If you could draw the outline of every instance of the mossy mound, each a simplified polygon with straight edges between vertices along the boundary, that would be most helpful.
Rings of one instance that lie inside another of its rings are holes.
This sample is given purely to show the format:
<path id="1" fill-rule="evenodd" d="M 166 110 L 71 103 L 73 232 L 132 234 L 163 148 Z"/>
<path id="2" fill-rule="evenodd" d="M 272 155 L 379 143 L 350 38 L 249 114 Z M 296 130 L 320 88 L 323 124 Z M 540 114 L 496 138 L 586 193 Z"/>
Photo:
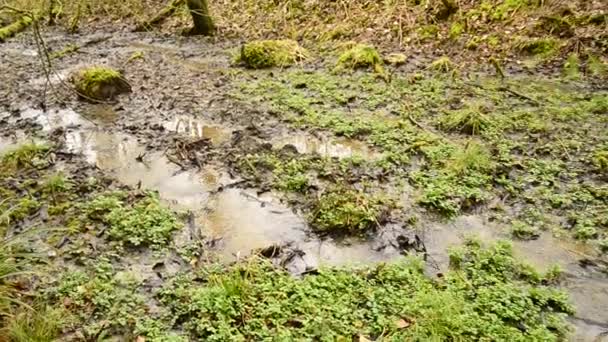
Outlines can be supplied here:
<path id="1" fill-rule="evenodd" d="M 337 188 L 322 195 L 315 204 L 314 208 L 309 220 L 314 230 L 318 232 L 338 234 L 356 234 L 361 233 L 371 228 L 378 227 L 391 205 L 390 201 L 380 197 L 367 194 L 363 192 L 349 189 Z"/>
<path id="2" fill-rule="evenodd" d="M 383 59 L 377 50 L 371 46 L 363 44 L 358 44 L 341 54 L 338 60 L 336 68 L 339 70 L 350 69 L 352 70 L 360 68 L 373 68 L 377 73 L 384 73 L 383 64 Z"/>
<path id="3" fill-rule="evenodd" d="M 263 40 L 246 43 L 242 48 L 240 54 L 237 58 L 237 62 L 244 64 L 246 67 L 256 69 L 275 67 L 284 67 L 292 65 L 299 61 L 306 59 L 308 56 L 308 51 L 299 45 L 296 41 L 290 40 Z"/>
<path id="4" fill-rule="evenodd" d="M 116 95 L 132 91 L 131 87 L 121 73 L 111 68 L 98 66 L 93 66 L 82 69 L 76 72 L 72 77 L 72 81 L 79 95 L 85 99 L 96 100 L 110 100 L 114 99 Z"/>

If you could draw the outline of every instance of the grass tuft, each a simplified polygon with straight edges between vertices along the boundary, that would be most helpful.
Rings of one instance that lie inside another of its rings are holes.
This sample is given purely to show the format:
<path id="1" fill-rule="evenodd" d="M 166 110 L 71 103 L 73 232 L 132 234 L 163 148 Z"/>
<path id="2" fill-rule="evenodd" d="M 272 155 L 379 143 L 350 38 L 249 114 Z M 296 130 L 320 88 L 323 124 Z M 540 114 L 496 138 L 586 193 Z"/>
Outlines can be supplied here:
<path id="1" fill-rule="evenodd" d="M 373 47 L 365 44 L 357 44 L 346 51 L 339 56 L 336 67 L 339 70 L 343 70 L 348 69 L 352 70 L 360 68 L 371 68 L 378 73 L 383 73 L 384 71 L 382 58 L 378 51 Z"/>
<path id="2" fill-rule="evenodd" d="M 290 40 L 263 40 L 246 43 L 242 48 L 236 60 L 239 63 L 243 63 L 247 68 L 257 69 L 275 67 L 286 67 L 308 58 L 309 54 L 307 50 L 301 47 L 296 41 Z"/>

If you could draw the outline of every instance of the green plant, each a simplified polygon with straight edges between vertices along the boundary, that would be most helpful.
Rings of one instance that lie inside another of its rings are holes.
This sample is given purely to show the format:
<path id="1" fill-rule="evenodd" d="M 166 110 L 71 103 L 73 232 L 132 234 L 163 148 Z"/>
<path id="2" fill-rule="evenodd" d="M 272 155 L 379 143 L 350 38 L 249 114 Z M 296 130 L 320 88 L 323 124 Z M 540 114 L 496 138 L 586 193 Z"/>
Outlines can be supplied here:
<path id="1" fill-rule="evenodd" d="M 22 168 L 37 168 L 46 166 L 48 162 L 45 157 L 50 148 L 48 145 L 39 143 L 32 142 L 23 144 L 11 150 L 2 156 L 0 168 L 7 171 Z"/>
<path id="2" fill-rule="evenodd" d="M 461 110 L 453 111 L 446 114 L 441 121 L 441 126 L 450 131 L 456 131 L 467 134 L 473 135 L 477 135 L 491 126 L 491 122 L 488 116 L 482 112 L 481 106 L 473 105 Z"/>
<path id="3" fill-rule="evenodd" d="M 109 237 L 136 246 L 142 245 L 160 248 L 165 247 L 169 241 L 172 233 L 182 227 L 173 212 L 162 206 L 156 194 L 149 193 L 132 203 L 128 203 L 123 193 L 107 193 L 99 196 L 86 204 L 84 210 L 90 218 L 100 220 L 109 226 Z"/>
<path id="4" fill-rule="evenodd" d="M 534 269 L 514 259 L 509 243 L 500 242 L 486 249 L 471 243 L 450 255 L 459 262 L 439 280 L 426 278 L 420 259 L 410 259 L 398 262 L 359 268 L 323 269 L 298 279 L 274 267 L 267 261 L 254 259 L 231 266 L 216 265 L 203 268 L 175 279 L 160 292 L 159 298 L 193 338 L 209 341 L 238 340 L 348 340 L 362 336 L 372 340 L 387 338 L 398 341 L 485 340 L 556 340 L 565 338 L 569 328 L 564 318 L 574 312 L 565 293 L 541 284 L 542 277 Z M 519 322 L 525 322 L 527 329 L 518 329 Z"/>
<path id="5" fill-rule="evenodd" d="M 568 57 L 564 65 L 563 72 L 566 77 L 573 80 L 581 78 L 580 77 L 580 60 L 578 54 L 574 53 L 571 53 Z"/>
<path id="6" fill-rule="evenodd" d="M 589 55 L 587 62 L 587 66 L 586 69 L 589 74 L 596 77 L 602 77 L 606 75 L 608 71 L 608 65 L 604 62 L 598 57 L 594 55 Z"/>
<path id="7" fill-rule="evenodd" d="M 464 148 L 457 149 L 447 164 L 447 168 L 456 174 L 463 175 L 472 171 L 487 172 L 492 170 L 494 166 L 490 153 L 486 147 L 481 143 L 470 139 L 466 144 Z"/>
<path id="8" fill-rule="evenodd" d="M 530 55 L 542 57 L 547 57 L 553 54 L 559 47 L 559 41 L 553 38 L 520 38 L 514 43 L 514 47 L 519 51 Z"/>
<path id="9" fill-rule="evenodd" d="M 60 335 L 62 326 L 66 319 L 66 312 L 61 309 L 46 307 L 38 310 L 22 309 L 10 317 L 4 328 L 0 330 L 6 336 L 13 342 L 55 342 Z"/>
<path id="10" fill-rule="evenodd" d="M 537 228 L 524 222 L 520 221 L 515 221 L 512 225 L 512 232 L 513 236 L 519 239 L 526 240 L 530 240 L 538 238 L 540 236 L 539 232 Z"/>
<path id="11" fill-rule="evenodd" d="M 240 53 L 235 61 L 242 63 L 246 66 L 254 69 L 267 68 L 276 66 L 281 67 L 286 67 L 308 58 L 309 53 L 295 41 L 291 40 L 264 40 L 249 42 L 243 46 Z"/>
<path id="12" fill-rule="evenodd" d="M 378 227 L 387 208 L 388 201 L 380 197 L 370 195 L 364 192 L 350 189 L 337 188 L 329 191 L 321 195 L 319 199 L 315 202 L 309 220 L 312 226 L 316 231 L 321 232 L 356 234 L 372 228 Z"/>
<path id="13" fill-rule="evenodd" d="M 336 67 L 338 70 L 364 68 L 371 68 L 378 73 L 384 73 L 383 62 L 382 58 L 376 49 L 371 46 L 363 44 L 357 44 L 346 51 L 339 56 Z"/>
<path id="14" fill-rule="evenodd" d="M 581 240 L 587 240 L 597 238 L 598 232 L 593 221 L 588 219 L 583 219 L 576 223 L 574 230 L 574 238 Z"/>
<path id="15" fill-rule="evenodd" d="M 447 55 L 442 57 L 434 61 L 429 65 L 429 69 L 444 73 L 452 72 L 456 70 L 456 66 Z"/>

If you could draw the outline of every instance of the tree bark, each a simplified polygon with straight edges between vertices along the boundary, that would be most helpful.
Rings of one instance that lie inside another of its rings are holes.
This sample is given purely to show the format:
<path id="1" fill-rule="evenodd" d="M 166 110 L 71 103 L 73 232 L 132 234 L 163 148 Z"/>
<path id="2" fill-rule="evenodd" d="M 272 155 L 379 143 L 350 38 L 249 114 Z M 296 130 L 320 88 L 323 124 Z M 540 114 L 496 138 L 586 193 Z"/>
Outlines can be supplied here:
<path id="1" fill-rule="evenodd" d="M 187 0 L 187 4 L 189 9 L 192 16 L 194 26 L 190 32 L 190 34 L 195 35 L 204 35 L 209 36 L 214 34 L 215 28 L 211 17 L 209 13 L 207 0 Z"/>

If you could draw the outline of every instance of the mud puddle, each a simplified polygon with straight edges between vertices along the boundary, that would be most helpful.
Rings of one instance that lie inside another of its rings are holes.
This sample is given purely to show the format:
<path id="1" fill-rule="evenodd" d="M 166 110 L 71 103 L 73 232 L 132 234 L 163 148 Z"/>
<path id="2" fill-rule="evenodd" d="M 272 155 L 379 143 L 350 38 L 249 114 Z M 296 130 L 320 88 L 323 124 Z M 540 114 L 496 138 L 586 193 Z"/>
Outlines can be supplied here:
<path id="1" fill-rule="evenodd" d="M 295 147 L 299 153 L 314 154 L 318 154 L 325 157 L 331 157 L 344 158 L 357 156 L 372 160 L 379 158 L 379 153 L 372 149 L 363 142 L 358 140 L 345 138 L 319 137 L 304 133 L 296 133 L 276 139 L 274 142 L 275 147 L 281 148 L 287 145 L 291 145 Z"/>
<path id="2" fill-rule="evenodd" d="M 338 241 L 331 239 L 320 239 L 312 236 L 304 219 L 295 213 L 271 194 L 258 195 L 251 191 L 236 188 L 224 187 L 239 180 L 233 180 L 219 167 L 209 166 L 200 171 L 182 171 L 180 167 L 170 162 L 162 152 L 148 151 L 133 136 L 113 131 L 112 125 L 96 120 L 89 120 L 73 110 L 65 109 L 44 111 L 28 109 L 23 111 L 21 118 L 37 122 L 46 133 L 62 127 L 64 136 L 64 152 L 82 155 L 88 161 L 126 185 L 158 191 L 162 199 L 170 204 L 173 209 L 192 212 L 197 227 L 203 236 L 216 241 L 217 251 L 223 261 L 232 261 L 239 257 L 248 255 L 253 250 L 275 245 L 290 245 L 293 249 L 303 252 L 304 258 L 293 263 L 291 269 L 295 274 L 322 265 L 358 264 L 390 260 L 402 256 L 396 248 L 377 248 L 384 241 Z M 212 142 L 221 143 L 230 137 L 231 132 L 219 126 L 210 125 L 204 121 L 181 116 L 167 122 L 165 127 L 170 131 L 189 135 L 198 138 L 209 138 Z M 97 119 L 100 115 L 91 115 Z"/>
<path id="3" fill-rule="evenodd" d="M 574 341 L 591 341 L 603 331 L 608 331 L 608 278 L 603 274 L 586 269 L 580 266 L 582 260 L 594 254 L 590 246 L 574 241 L 569 241 L 553 237 L 550 232 L 543 232 L 538 239 L 530 241 L 512 240 L 515 255 L 521 258 L 543 273 L 554 265 L 559 265 L 564 272 L 566 279 L 562 286 L 570 293 L 571 302 L 576 307 L 576 314 L 573 322 L 578 329 Z M 462 216 L 449 224 L 432 224 L 422 232 L 429 257 L 429 261 L 436 271 L 444 272 L 447 268 L 449 261 L 446 251 L 451 247 L 459 245 L 468 237 L 476 237 L 484 242 L 491 242 L 503 239 L 510 239 L 509 232 L 483 220 L 480 216 Z"/>
<path id="4" fill-rule="evenodd" d="M 184 115 L 175 117 L 174 119 L 163 122 L 163 126 L 166 130 L 191 137 L 192 138 L 205 139 L 209 139 L 214 145 L 218 145 L 229 140 L 232 132 L 228 129 L 221 126 L 212 124 L 204 120 Z"/>

